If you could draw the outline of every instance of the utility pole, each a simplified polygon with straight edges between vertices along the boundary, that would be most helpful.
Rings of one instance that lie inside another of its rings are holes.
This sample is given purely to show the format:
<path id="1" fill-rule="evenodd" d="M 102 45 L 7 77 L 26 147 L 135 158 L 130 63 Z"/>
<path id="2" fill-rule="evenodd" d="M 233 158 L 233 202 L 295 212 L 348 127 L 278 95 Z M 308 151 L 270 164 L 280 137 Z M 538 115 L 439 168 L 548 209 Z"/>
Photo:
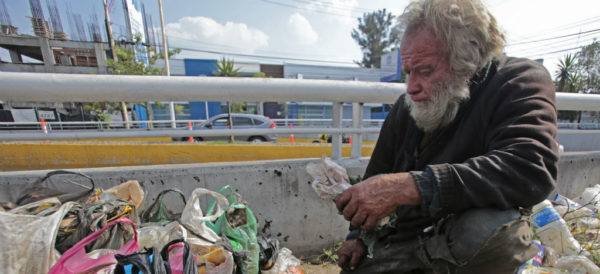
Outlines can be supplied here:
<path id="1" fill-rule="evenodd" d="M 115 50 L 115 45 L 112 33 L 112 29 L 110 21 L 109 13 L 107 5 L 106 0 L 103 0 L 104 9 L 105 15 L 105 21 L 109 43 L 110 48 L 113 61 L 116 63 L 118 61 L 117 58 Z M 129 118 L 126 103 L 122 101 L 120 102 L 121 106 L 122 117 L 125 124 L 126 129 L 130 129 Z"/>
<path id="2" fill-rule="evenodd" d="M 168 49 L 165 30 L 164 21 L 163 15 L 162 0 L 158 0 L 160 17 L 161 22 L 162 38 L 163 46 L 163 50 L 165 65 L 165 72 L 167 77 L 171 76 L 170 75 L 170 72 L 168 56 Z M 171 126 L 172 128 L 176 128 L 175 112 L 174 107 L 174 102 L 170 100 L 169 105 L 170 114 Z"/>

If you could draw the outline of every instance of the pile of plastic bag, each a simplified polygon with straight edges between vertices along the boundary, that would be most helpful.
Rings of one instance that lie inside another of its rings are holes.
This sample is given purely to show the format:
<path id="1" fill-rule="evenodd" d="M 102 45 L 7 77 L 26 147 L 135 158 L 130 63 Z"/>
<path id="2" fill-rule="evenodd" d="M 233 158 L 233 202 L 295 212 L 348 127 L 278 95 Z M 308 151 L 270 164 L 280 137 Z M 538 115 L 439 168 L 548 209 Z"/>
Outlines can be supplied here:
<path id="1" fill-rule="evenodd" d="M 3 247 L 0 257 L 0 269 L 7 273 L 179 273 L 187 274 L 198 273 L 216 274 L 245 273 L 257 274 L 302 273 L 299 269 L 300 261 L 294 257 L 289 249 L 279 247 L 279 241 L 271 235 L 258 233 L 258 222 L 254 214 L 239 195 L 227 185 L 217 192 L 197 187 L 188 198 L 178 189 L 169 189 L 159 193 L 152 204 L 147 209 L 142 208 L 145 196 L 142 186 L 135 180 L 128 181 L 109 189 L 97 188 L 93 179 L 85 174 L 68 171 L 52 171 L 23 191 L 15 201 L 0 202 L 0 242 Z M 58 183 L 80 185 L 82 191 L 65 193 L 45 186 L 52 179 L 59 178 L 61 174 L 80 175 L 86 184 L 65 180 Z M 183 211 L 173 212 L 165 205 L 164 198 L 169 193 L 181 200 Z M 207 197 L 210 202 L 205 212 L 200 205 L 200 197 Z"/>
<path id="2" fill-rule="evenodd" d="M 533 207 L 532 220 L 536 239 L 535 243 L 539 250 L 535 257 L 523 265 L 518 272 L 523 274 L 552 273 L 573 273 L 577 274 L 600 273 L 600 269 L 596 264 L 600 258 L 600 221 L 598 212 L 600 208 L 600 184 L 593 187 L 586 188 L 582 195 L 572 200 L 566 197 L 557 194 L 552 201 L 546 200 Z"/>

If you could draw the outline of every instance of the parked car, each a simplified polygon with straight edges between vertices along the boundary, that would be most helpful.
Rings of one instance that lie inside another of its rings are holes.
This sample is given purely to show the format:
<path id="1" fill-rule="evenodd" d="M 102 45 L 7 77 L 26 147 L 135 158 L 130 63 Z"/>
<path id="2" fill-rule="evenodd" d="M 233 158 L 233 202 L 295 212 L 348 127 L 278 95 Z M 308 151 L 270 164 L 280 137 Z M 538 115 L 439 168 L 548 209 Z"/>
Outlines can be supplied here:
<path id="1" fill-rule="evenodd" d="M 231 117 L 233 125 L 232 129 L 272 129 L 276 127 L 273 121 L 267 117 L 260 115 L 237 113 L 231 113 Z M 193 129 L 209 130 L 214 129 L 229 129 L 228 114 L 224 113 L 212 117 L 198 126 L 194 126 Z M 234 138 L 239 141 L 258 142 L 276 141 L 277 139 L 275 135 L 249 135 L 245 136 L 235 136 Z M 221 141 L 219 140 L 228 141 L 229 139 L 229 135 L 219 136 L 193 136 L 195 141 Z M 187 141 L 189 137 L 183 137 L 181 141 Z"/>

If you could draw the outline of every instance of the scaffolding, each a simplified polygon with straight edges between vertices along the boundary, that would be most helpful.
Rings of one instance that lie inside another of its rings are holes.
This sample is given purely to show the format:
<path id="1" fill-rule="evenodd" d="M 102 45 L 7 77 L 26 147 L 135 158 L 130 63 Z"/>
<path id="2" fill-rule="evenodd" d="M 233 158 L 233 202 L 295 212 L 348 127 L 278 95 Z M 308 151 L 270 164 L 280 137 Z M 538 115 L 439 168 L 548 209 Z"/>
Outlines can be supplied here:
<path id="1" fill-rule="evenodd" d="M 11 21 L 10 14 L 5 4 L 4 0 L 0 0 L 0 33 L 8 35 L 16 35 L 19 33 L 17 32 L 18 28 L 14 26 L 13 26 Z"/>

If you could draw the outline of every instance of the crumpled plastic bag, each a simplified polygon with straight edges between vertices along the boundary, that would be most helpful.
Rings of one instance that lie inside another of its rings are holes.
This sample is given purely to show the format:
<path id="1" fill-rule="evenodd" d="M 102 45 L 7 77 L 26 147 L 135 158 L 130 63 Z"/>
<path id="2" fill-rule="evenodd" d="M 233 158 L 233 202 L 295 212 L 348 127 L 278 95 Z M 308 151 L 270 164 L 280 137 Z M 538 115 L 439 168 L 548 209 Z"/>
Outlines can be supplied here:
<path id="1" fill-rule="evenodd" d="M 269 270 L 261 270 L 261 274 L 285 274 L 298 273 L 298 269 L 297 267 L 301 265 L 301 261 L 292 254 L 292 251 L 284 247 L 280 249 L 276 262 Z"/>
<path id="2" fill-rule="evenodd" d="M 70 209 L 76 203 L 68 202 L 61 206 L 51 214 L 46 216 L 36 215 L 26 215 L 0 212 L 0 244 L 3 250 L 0 256 L 0 267 L 3 273 L 47 273 L 51 266 L 55 264 L 59 259 L 60 255 L 54 247 L 56 238 L 62 218 Z M 51 198 L 51 200 L 45 200 L 58 202 L 57 198 Z"/>
<path id="3" fill-rule="evenodd" d="M 323 198 L 336 199 L 342 192 L 351 187 L 350 181 L 345 168 L 339 165 L 324 155 L 319 163 L 309 163 L 306 168 L 306 170 L 314 179 L 311 185 L 318 195 L 319 197 Z"/>
<path id="4" fill-rule="evenodd" d="M 571 274 L 579 274 L 596 273 L 600 273 L 600 268 L 587 258 L 583 256 L 565 256 L 558 259 L 556 263 L 555 268 L 561 269 L 566 271 Z"/>

